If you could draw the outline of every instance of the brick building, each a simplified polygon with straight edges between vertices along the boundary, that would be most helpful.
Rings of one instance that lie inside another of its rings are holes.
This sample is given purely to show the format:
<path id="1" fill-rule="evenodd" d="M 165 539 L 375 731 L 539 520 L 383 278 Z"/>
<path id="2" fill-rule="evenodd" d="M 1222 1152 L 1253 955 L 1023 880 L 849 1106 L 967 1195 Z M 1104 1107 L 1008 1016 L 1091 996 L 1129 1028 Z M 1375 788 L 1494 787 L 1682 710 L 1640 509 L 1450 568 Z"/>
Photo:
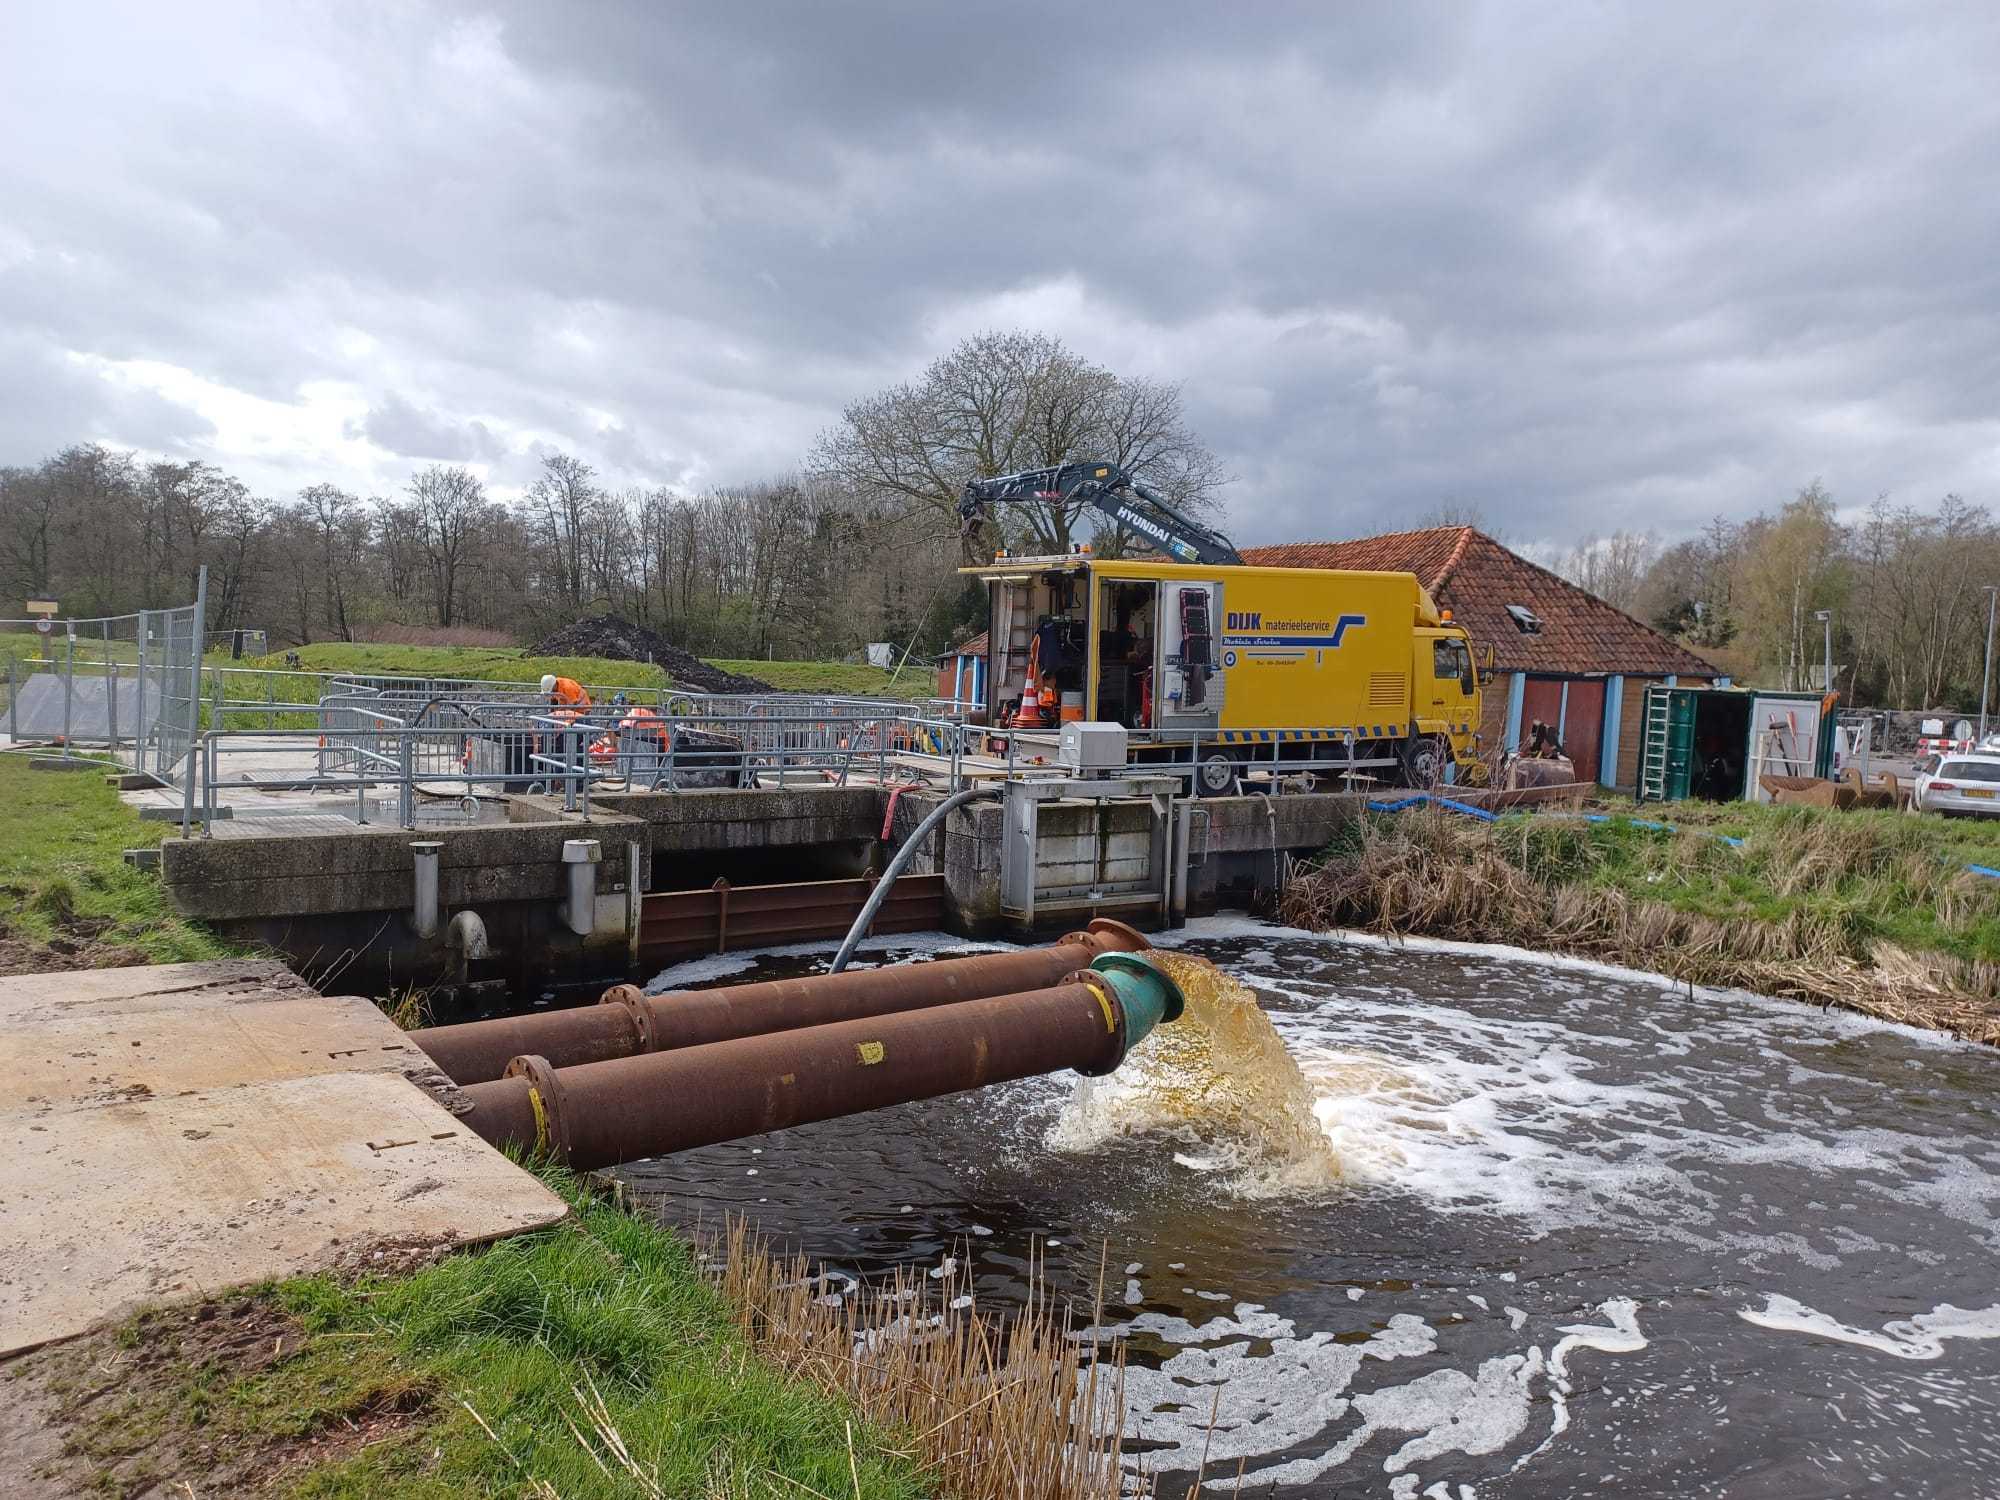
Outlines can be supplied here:
<path id="1" fill-rule="evenodd" d="M 937 668 L 937 697 L 967 706 L 984 705 L 989 638 L 987 632 L 982 632 L 971 639 L 938 655 L 934 660 Z"/>
<path id="2" fill-rule="evenodd" d="M 1469 633 L 1486 681 L 1482 732 L 1487 750 L 1518 747 L 1535 720 L 1555 726 L 1580 778 L 1631 790 L 1637 781 L 1645 685 L 1656 682 L 1693 686 L 1727 683 L 1714 666 L 1676 641 L 1470 527 L 1453 525 L 1336 542 L 1287 544 L 1244 549 L 1248 565 L 1411 572 Z"/>

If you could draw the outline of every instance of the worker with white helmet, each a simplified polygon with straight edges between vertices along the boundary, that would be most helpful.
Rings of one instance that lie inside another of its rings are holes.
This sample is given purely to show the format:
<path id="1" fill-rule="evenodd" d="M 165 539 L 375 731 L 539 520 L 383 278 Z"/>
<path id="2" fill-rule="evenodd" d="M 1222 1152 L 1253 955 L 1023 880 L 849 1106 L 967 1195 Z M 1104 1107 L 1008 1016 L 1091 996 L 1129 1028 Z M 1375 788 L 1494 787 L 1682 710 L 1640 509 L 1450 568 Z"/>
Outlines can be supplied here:
<path id="1" fill-rule="evenodd" d="M 557 707 L 580 711 L 590 709 L 592 700 L 585 689 L 575 680 L 553 674 L 545 674 L 540 681 L 540 691 Z"/>

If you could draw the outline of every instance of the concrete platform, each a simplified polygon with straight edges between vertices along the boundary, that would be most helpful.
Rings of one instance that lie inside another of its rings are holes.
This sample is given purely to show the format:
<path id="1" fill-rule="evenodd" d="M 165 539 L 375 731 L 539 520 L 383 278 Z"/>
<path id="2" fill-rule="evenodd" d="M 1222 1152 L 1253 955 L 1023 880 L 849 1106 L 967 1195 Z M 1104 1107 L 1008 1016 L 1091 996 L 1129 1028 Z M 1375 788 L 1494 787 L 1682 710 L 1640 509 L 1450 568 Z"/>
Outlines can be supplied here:
<path id="1" fill-rule="evenodd" d="M 561 1220 L 564 1202 L 455 1122 L 448 1083 L 369 1001 L 351 997 L 321 998 L 277 962 L 229 961 L 0 978 L 0 1075 L 15 1081 L 0 1121 L 0 1357 L 74 1335 L 144 1304 L 343 1265 L 366 1266 L 377 1247 L 481 1242 Z"/>

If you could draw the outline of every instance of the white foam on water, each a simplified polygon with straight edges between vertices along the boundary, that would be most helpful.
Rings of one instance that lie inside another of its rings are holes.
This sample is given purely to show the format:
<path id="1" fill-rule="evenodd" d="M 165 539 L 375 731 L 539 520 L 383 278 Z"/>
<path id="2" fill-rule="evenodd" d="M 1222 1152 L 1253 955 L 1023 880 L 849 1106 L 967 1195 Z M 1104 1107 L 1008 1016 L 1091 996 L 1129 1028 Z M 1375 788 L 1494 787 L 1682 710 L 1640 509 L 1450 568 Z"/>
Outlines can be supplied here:
<path id="1" fill-rule="evenodd" d="M 1621 1297 L 1605 1301 L 1598 1310 L 1608 1319 L 1608 1326 L 1573 1324 L 1560 1327 L 1564 1336 L 1551 1349 L 1548 1361 L 1552 1398 L 1555 1408 L 1550 1437 L 1556 1437 L 1568 1428 L 1569 1421 L 1567 1398 L 1571 1390 L 1568 1374 L 1568 1358 L 1577 1349 L 1591 1349 L 1607 1353 L 1632 1353 L 1645 1349 L 1647 1342 L 1638 1325 L 1636 1303 L 1630 1298 Z"/>
<path id="2" fill-rule="evenodd" d="M 1084 1331 L 1086 1340 L 1120 1338 L 1141 1346 L 1163 1343 L 1176 1351 L 1156 1369 L 1129 1362 L 1124 1377 L 1127 1436 L 1145 1441 L 1150 1467 L 1193 1469 L 1206 1451 L 1213 1467 L 1251 1459 L 1311 1440 L 1349 1412 L 1348 1387 L 1367 1360 L 1386 1362 L 1433 1352 L 1438 1347 L 1434 1331 L 1414 1314 L 1398 1313 L 1360 1342 L 1340 1341 L 1329 1331 L 1300 1334 L 1293 1321 L 1250 1303 L 1238 1303 L 1232 1311 L 1197 1324 L 1171 1314 L 1149 1312 Z M 1339 1465 L 1348 1454 L 1328 1455 L 1327 1462 L 1309 1461 L 1316 1475 Z"/>
<path id="3" fill-rule="evenodd" d="M 1272 923 L 1251 916 L 1224 915 L 1191 919 L 1183 929 L 1149 937 L 1155 947 L 1178 948 L 1193 944 L 1247 936 L 1349 946 L 1389 953 L 1435 954 L 1526 965 L 1724 1001 L 1741 1008 L 1766 1010 L 1787 1017 L 1813 1016 L 1822 1029 L 1837 1037 L 1886 1032 L 1922 1045 L 1948 1050 L 1985 1051 L 1984 1046 L 1948 1034 L 1839 1009 L 1825 1009 L 1739 989 L 1696 986 L 1656 971 L 1630 968 L 1595 959 L 1519 947 L 1412 935 L 1394 937 L 1359 929 L 1309 930 Z M 1257 955 L 1251 954 L 1236 962 L 1250 964 Z"/>
<path id="4" fill-rule="evenodd" d="M 1235 971 L 1244 982 L 1293 1003 L 1270 1010 L 1271 1020 L 1317 1094 L 1313 1109 L 1347 1180 L 1393 1187 L 1448 1210 L 1502 1213 L 1534 1235 L 1615 1215 L 1667 1238 L 1791 1258 L 1826 1270 L 1869 1243 L 1832 1216 L 1813 1221 L 1811 1237 L 1718 1202 L 1708 1185 L 1720 1167 L 1771 1167 L 1825 1178 L 1831 1194 L 1859 1174 L 1872 1174 L 1895 1196 L 1968 1224 L 2000 1250 L 2000 1218 L 1992 1188 L 2000 1155 L 1975 1134 L 1956 1138 L 1874 1125 L 1844 1124 L 1838 1111 L 1784 1084 L 1789 1045 L 1905 1029 L 1770 1002 L 1790 1025 L 1774 1030 L 1767 1012 L 1701 1007 L 1704 1056 L 1665 1055 L 1647 1039 L 1595 1016 L 1589 991 L 1568 1002 L 1561 979 L 1551 976 L 1533 1010 L 1495 1016 L 1481 1000 L 1366 981 L 1303 977 L 1296 964 L 1282 973 Z M 1455 989 L 1481 983 L 1475 969 L 1441 976 Z M 1747 1055 L 1752 1067 L 1717 1059 L 1728 1048 Z M 1670 1011 L 1653 1020 L 1697 1024 L 1686 1012 Z"/>
<path id="5" fill-rule="evenodd" d="M 1909 1361 L 1928 1361 L 1943 1357 L 1947 1340 L 1983 1340 L 2000 1338 L 2000 1304 L 1972 1311 L 1945 1304 L 1908 1319 L 1888 1322 L 1880 1331 L 1853 1327 L 1782 1294 L 1772 1293 L 1761 1310 L 1741 1309 L 1738 1316 L 1750 1323 L 1773 1331 L 1802 1333 L 1833 1339 Z"/>
<path id="6" fill-rule="evenodd" d="M 707 984 L 750 971 L 763 959 L 817 958 L 823 961 L 807 972 L 822 972 L 834 955 L 837 945 L 819 941 L 741 950 L 685 961 L 662 970 L 644 985 L 647 992 L 655 994 Z M 926 959 L 1018 950 L 1018 944 L 974 941 L 941 931 L 865 937 L 857 946 L 856 954 L 889 951 Z M 880 966 L 850 963 L 850 968 Z"/>

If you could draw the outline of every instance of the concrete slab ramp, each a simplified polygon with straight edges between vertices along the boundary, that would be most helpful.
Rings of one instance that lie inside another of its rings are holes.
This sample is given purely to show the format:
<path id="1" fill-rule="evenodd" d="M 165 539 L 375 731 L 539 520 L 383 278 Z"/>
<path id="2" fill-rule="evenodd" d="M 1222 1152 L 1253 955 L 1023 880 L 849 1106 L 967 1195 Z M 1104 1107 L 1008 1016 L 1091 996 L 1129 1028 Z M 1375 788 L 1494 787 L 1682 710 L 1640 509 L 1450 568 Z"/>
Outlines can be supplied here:
<path id="1" fill-rule="evenodd" d="M 474 1243 L 560 1221 L 565 1203 L 456 1122 L 448 1083 L 368 1000 L 317 996 L 280 965 L 241 961 L 0 978 L 0 1075 L 17 1081 L 0 1119 L 0 1357 L 77 1334 L 148 1304 L 341 1265 L 367 1266 L 379 1247 Z"/>

